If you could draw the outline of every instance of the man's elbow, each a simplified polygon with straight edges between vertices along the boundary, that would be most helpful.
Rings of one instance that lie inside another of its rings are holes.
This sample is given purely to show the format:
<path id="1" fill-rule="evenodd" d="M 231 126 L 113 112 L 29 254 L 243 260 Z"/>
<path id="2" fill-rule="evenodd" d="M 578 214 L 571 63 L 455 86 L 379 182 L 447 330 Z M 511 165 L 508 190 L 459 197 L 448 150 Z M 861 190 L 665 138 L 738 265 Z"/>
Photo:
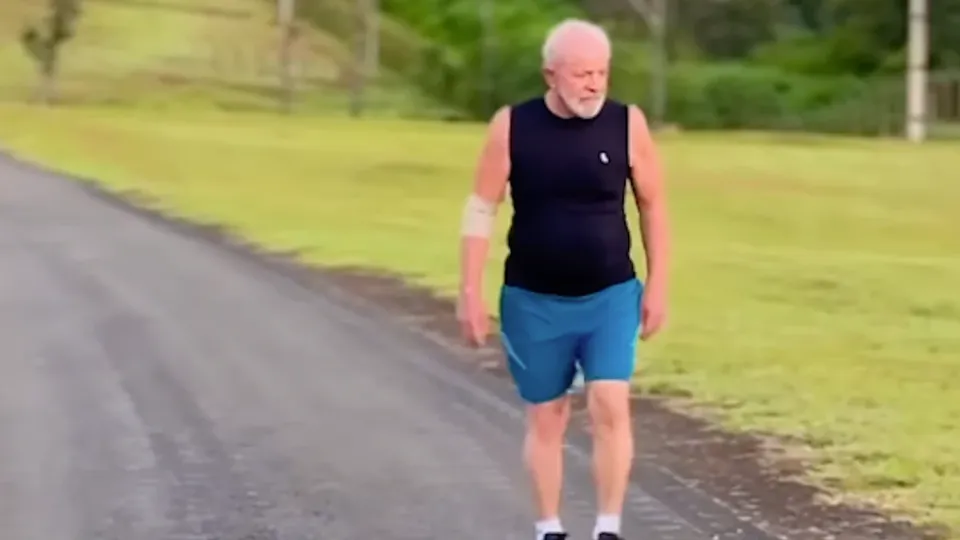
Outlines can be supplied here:
<path id="1" fill-rule="evenodd" d="M 655 196 L 642 199 L 638 201 L 638 210 L 641 220 L 641 225 L 644 230 L 645 234 L 650 236 L 649 240 L 654 243 L 659 245 L 667 241 L 669 225 L 666 203 L 664 197 L 660 196 Z"/>
<path id="2" fill-rule="evenodd" d="M 488 240 L 492 234 L 498 211 L 499 201 L 495 198 L 488 198 L 476 193 L 471 193 L 464 204 L 461 223 L 461 236 L 466 239 L 473 238 Z"/>
<path id="3" fill-rule="evenodd" d="M 636 202 L 638 210 L 643 214 L 658 214 L 665 213 L 666 207 L 665 198 L 661 189 L 647 189 L 640 192 Z"/>
<path id="4" fill-rule="evenodd" d="M 656 195 L 645 200 L 642 209 L 652 214 L 665 218 L 666 210 L 665 198 L 660 195 Z"/>

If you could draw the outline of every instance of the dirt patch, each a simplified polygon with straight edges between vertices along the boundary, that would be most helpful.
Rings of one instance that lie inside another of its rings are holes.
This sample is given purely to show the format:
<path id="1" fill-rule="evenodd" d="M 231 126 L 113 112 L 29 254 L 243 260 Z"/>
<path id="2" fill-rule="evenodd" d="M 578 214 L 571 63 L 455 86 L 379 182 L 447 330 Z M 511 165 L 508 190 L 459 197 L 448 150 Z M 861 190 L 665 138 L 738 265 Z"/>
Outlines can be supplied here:
<path id="1" fill-rule="evenodd" d="M 719 429 L 708 422 L 671 409 L 668 398 L 637 394 L 633 402 L 639 459 L 637 469 L 641 485 L 652 483 L 643 477 L 643 471 L 669 471 L 672 476 L 721 503 L 734 513 L 770 535 L 793 540 L 940 540 L 948 537 L 946 529 L 917 527 L 906 522 L 893 520 L 876 510 L 823 502 L 826 493 L 796 480 L 805 470 L 802 461 L 777 452 L 779 448 L 789 448 L 791 444 L 760 435 L 734 434 Z M 452 302 L 424 288 L 413 286 L 398 277 L 362 268 L 308 268 L 298 262 L 295 254 L 267 253 L 238 240 L 217 226 L 201 225 L 167 217 L 146 209 L 150 200 L 132 193 L 120 199 L 88 183 L 89 191 L 99 198 L 188 233 L 234 249 L 305 278 L 303 282 L 310 283 L 312 277 L 374 303 L 406 323 L 452 344 L 460 341 Z M 480 354 L 462 355 L 462 360 L 476 363 L 479 368 L 506 378 L 505 364 L 496 339 L 493 335 L 490 344 Z M 582 433 L 589 430 L 581 398 L 575 401 L 576 423 Z M 761 536 L 732 529 L 713 538 L 757 538 Z M 137 203 L 139 207 L 130 207 L 128 200 Z"/>

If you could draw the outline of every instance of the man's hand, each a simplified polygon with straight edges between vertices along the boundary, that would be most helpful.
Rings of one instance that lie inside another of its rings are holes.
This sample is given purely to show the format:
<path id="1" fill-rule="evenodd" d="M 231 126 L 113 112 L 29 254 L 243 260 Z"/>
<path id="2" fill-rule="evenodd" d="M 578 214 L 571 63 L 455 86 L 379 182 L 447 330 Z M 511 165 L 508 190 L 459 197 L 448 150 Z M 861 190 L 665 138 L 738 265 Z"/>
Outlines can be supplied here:
<path id="1" fill-rule="evenodd" d="M 663 288 L 655 285 L 645 289 L 643 296 L 641 306 L 641 318 L 642 330 L 640 336 L 642 340 L 648 340 L 659 332 L 665 321 L 666 315 L 666 300 Z"/>
<path id="2" fill-rule="evenodd" d="M 498 206 L 502 203 L 506 194 L 510 166 L 508 142 L 509 130 L 509 109 L 504 107 L 494 115 L 488 128 L 488 134 L 477 163 L 473 188 L 465 203 L 461 227 L 460 290 L 457 308 L 457 316 L 464 337 L 472 346 L 483 346 L 489 331 L 490 323 L 482 298 L 483 273 Z"/>
<path id="3" fill-rule="evenodd" d="M 457 307 L 457 317 L 460 324 L 462 336 L 469 346 L 480 347 L 484 345 L 489 334 L 490 324 L 488 313 L 482 299 L 473 294 L 461 292 Z"/>

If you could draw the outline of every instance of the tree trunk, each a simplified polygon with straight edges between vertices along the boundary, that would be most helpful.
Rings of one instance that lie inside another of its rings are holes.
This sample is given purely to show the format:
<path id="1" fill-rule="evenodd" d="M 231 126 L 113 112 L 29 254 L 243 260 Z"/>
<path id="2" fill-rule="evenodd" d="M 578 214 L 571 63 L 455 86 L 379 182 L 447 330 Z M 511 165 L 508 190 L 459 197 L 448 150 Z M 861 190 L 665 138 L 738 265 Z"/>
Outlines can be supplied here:
<path id="1" fill-rule="evenodd" d="M 39 73 L 38 96 L 38 100 L 45 105 L 52 105 L 57 99 L 57 51 L 55 47 L 48 51 L 48 56 L 41 64 L 41 68 Z"/>

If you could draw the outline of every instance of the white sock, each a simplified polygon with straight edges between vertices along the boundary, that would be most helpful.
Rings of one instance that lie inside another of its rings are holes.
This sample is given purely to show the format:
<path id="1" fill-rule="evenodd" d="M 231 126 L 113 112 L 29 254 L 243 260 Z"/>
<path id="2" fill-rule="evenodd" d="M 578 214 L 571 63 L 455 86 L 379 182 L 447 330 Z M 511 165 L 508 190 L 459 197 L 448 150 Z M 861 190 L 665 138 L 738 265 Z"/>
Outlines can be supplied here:
<path id="1" fill-rule="evenodd" d="M 560 533 L 564 532 L 562 525 L 559 519 L 557 517 L 538 521 L 535 525 L 535 528 L 537 536 L 537 540 L 543 540 L 544 536 L 549 533 Z"/>
<path id="2" fill-rule="evenodd" d="M 598 538 L 599 534 L 605 532 L 619 535 L 620 531 L 621 519 L 620 515 L 612 514 L 601 514 L 597 516 L 596 523 L 593 534 L 594 540 Z"/>

